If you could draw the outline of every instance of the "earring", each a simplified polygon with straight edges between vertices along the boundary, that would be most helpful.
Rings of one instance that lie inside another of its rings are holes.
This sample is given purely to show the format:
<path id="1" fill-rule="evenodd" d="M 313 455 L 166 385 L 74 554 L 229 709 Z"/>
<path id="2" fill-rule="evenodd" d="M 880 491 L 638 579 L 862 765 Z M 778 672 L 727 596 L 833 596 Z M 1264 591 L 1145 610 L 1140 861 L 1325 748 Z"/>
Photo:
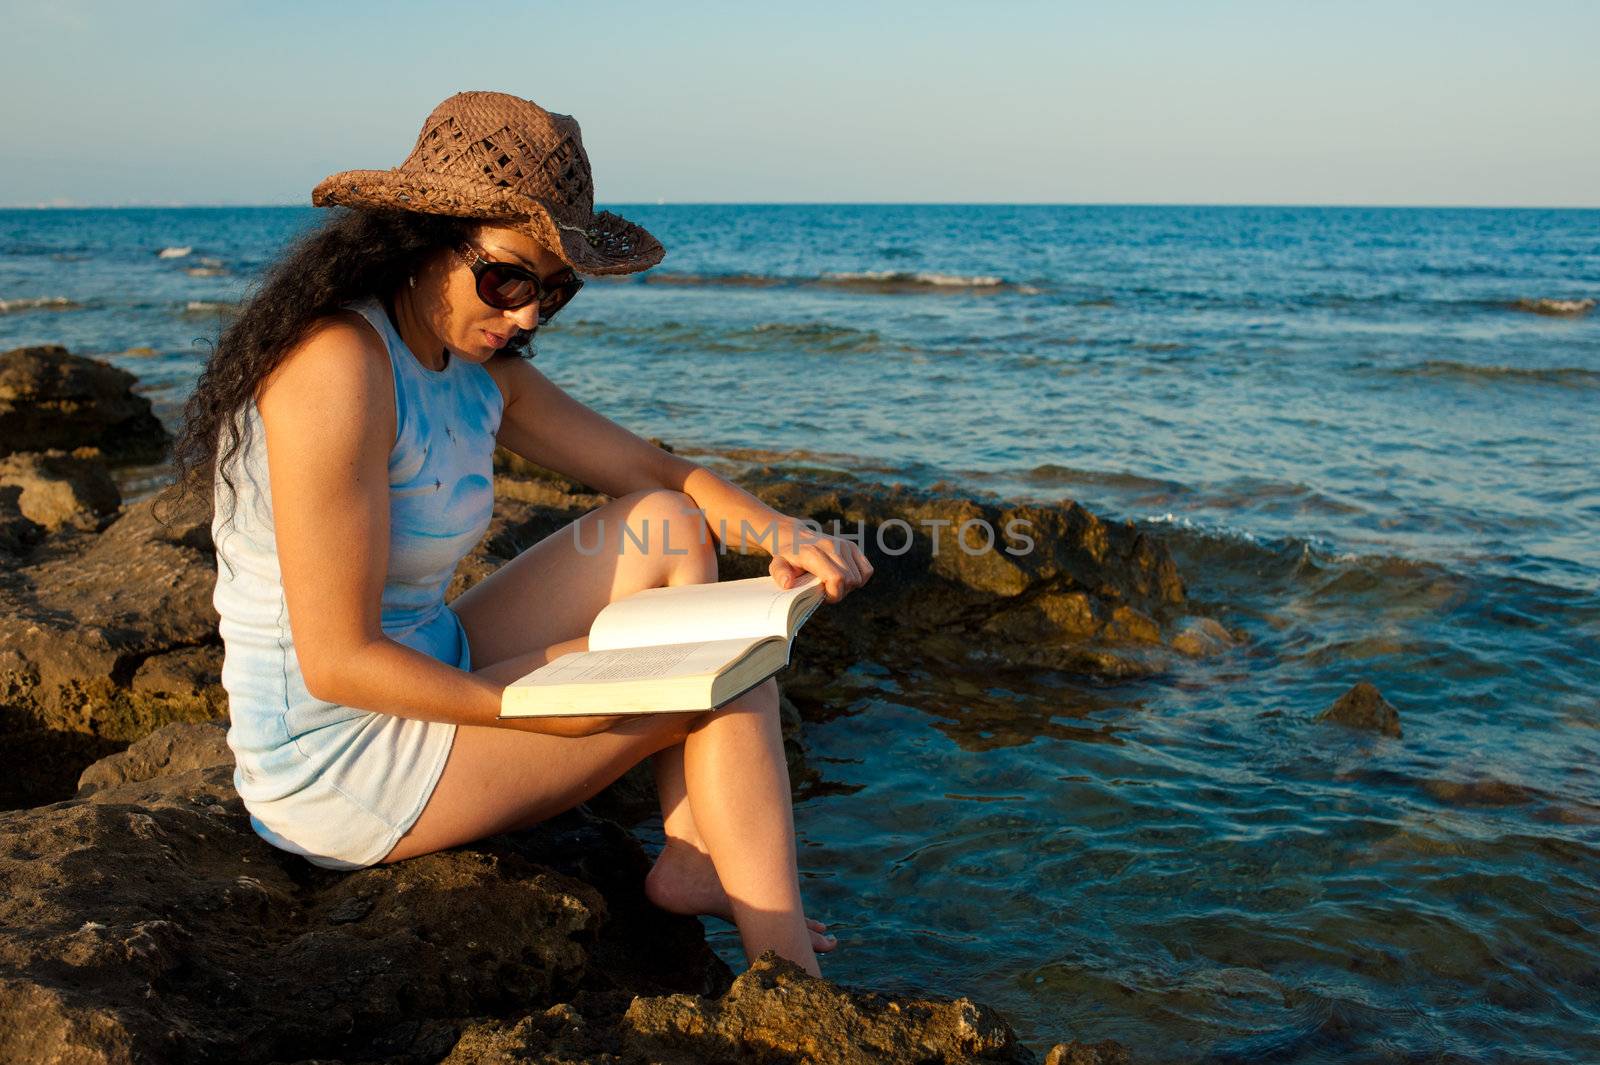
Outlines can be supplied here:
<path id="1" fill-rule="evenodd" d="M 408 277 L 408 281 L 410 288 L 415 289 L 415 278 L 413 274 Z"/>

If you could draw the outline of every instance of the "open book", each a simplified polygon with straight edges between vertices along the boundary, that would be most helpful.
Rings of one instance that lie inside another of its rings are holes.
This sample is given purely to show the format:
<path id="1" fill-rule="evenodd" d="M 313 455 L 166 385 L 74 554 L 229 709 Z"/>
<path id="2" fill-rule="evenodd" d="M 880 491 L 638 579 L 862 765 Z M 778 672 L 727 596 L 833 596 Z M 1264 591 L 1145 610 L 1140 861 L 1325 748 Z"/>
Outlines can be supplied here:
<path id="1" fill-rule="evenodd" d="M 787 666 L 794 637 L 807 617 L 825 599 L 822 584 L 815 574 L 803 574 L 791 588 L 783 589 L 771 575 L 743 580 L 647 589 L 611 603 L 599 612 L 590 629 L 587 651 L 566 654 L 512 682 L 503 693 L 500 718 L 648 713 L 703 710 L 721 706 Z"/>

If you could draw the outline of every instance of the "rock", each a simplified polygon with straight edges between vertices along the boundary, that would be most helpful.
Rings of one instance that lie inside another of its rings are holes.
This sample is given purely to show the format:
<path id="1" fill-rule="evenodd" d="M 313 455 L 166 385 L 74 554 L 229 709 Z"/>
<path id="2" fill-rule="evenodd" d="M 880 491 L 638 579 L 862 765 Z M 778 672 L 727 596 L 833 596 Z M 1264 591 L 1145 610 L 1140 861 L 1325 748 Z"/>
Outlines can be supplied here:
<path id="1" fill-rule="evenodd" d="M 164 726 L 118 753 L 98 760 L 85 770 L 78 782 L 77 797 L 86 797 L 105 788 L 215 766 L 233 766 L 234 756 L 226 741 L 227 722 L 213 723 L 176 723 Z"/>
<path id="2" fill-rule="evenodd" d="M 1459 806 L 1515 806 L 1533 803 L 1542 797 L 1539 793 L 1525 786 L 1486 775 L 1478 775 L 1468 779 L 1427 779 L 1423 781 L 1423 789 L 1437 800 Z"/>
<path id="3" fill-rule="evenodd" d="M 0 558 L 15 560 L 27 554 L 45 535 L 46 529 L 26 516 L 22 511 L 21 502 L 22 487 L 17 485 L 0 485 Z"/>
<path id="4" fill-rule="evenodd" d="M 1546 298 L 1520 299 L 1513 302 L 1513 309 L 1541 315 L 1564 317 L 1579 317 L 1587 314 L 1595 308 L 1596 300 L 1592 298 L 1574 298 L 1568 299 Z"/>
<path id="5" fill-rule="evenodd" d="M 0 939 L 0 1059 L 60 1061 L 71 1047 L 94 1048 L 101 1060 L 218 1060 L 260 1062 L 407 1050 L 429 1034 L 427 1021 L 500 1010 L 575 990 L 606 907 L 596 890 L 506 852 L 455 851 L 330 879 L 310 873 L 298 857 L 276 854 L 252 833 L 223 766 L 98 792 L 90 798 L 0 816 L 0 883 L 5 884 Z"/>
<path id="6" fill-rule="evenodd" d="M 102 361 L 79 357 L 58 346 L 18 348 L 0 355 L 0 457 L 14 452 L 90 446 L 99 448 L 111 463 L 159 462 L 170 440 L 147 399 L 132 392 L 135 376 Z"/>
<path id="7" fill-rule="evenodd" d="M 18 504 L 23 516 L 53 532 L 68 525 L 93 531 L 100 529 L 118 512 L 121 504 L 120 492 L 96 449 L 81 448 L 72 453 L 56 449 L 39 452 L 16 453 L 0 459 L 0 486 L 15 486 L 21 489 Z"/>
<path id="8" fill-rule="evenodd" d="M 1131 1065 L 1131 1058 L 1126 1048 L 1112 1040 L 1105 1040 L 1095 1044 L 1087 1044 L 1076 1041 L 1057 1044 L 1050 1049 L 1045 1058 L 1044 1065 Z"/>
<path id="9" fill-rule="evenodd" d="M 51 729 L 7 715 L 0 719 L 0 744 L 4 750 L 5 773 L 0 773 L 0 811 L 30 806 L 71 796 L 78 780 L 85 767 L 124 748 L 125 741 L 110 740 L 86 733 Z"/>
<path id="10" fill-rule="evenodd" d="M 1402 734 L 1398 711 L 1386 701 L 1377 688 L 1368 682 L 1362 681 L 1355 685 L 1318 716 L 1318 721 L 1330 721 L 1353 728 L 1372 730 L 1398 739 Z"/>
<path id="11" fill-rule="evenodd" d="M 80 795 L 48 806 L 0 813 L 0 1061 L 50 1061 L 409 1062 L 747 1062 L 1021 1062 L 1035 1060 L 997 1013 L 967 999 L 927 1000 L 842 989 L 768 953 L 737 981 L 707 947 L 698 921 L 654 910 L 641 893 L 648 860 L 624 830 L 576 810 L 527 830 L 400 862 L 346 873 L 320 869 L 257 838 L 231 785 L 231 760 L 220 723 L 171 725 L 88 772 Z"/>
<path id="12" fill-rule="evenodd" d="M 715 1001 L 684 995 L 635 1000 L 623 1017 L 624 1045 L 631 1055 L 663 1065 L 795 1061 L 826 1065 L 867 1065 L 873 1063 L 1033 1062 L 1035 1056 L 1018 1042 L 1010 1026 L 993 1011 L 963 998 L 948 1002 L 909 1002 L 877 994 L 853 992 L 815 976 L 768 950 Z"/>
<path id="13" fill-rule="evenodd" d="M 196 647 L 186 647 L 146 658 L 134 674 L 130 686 L 132 691 L 143 694 L 167 694 L 184 696 L 202 694 L 209 688 L 220 685 L 224 654 L 221 645 L 207 645 Z"/>
<path id="14" fill-rule="evenodd" d="M 1191 616 L 1180 623 L 1171 641 L 1172 649 L 1191 657 L 1208 657 L 1222 652 L 1236 646 L 1237 641 L 1227 628 L 1212 618 L 1201 616 Z"/>
<path id="15" fill-rule="evenodd" d="M 220 650 L 216 614 L 210 602 L 216 576 L 206 520 L 197 518 L 163 527 L 150 513 L 150 499 L 129 507 L 99 535 L 81 534 L 40 544 L 24 565 L 0 568 L 0 742 L 9 742 L 12 733 L 74 733 L 123 746 L 169 722 L 207 720 L 226 712 L 226 696 L 217 678 Z M 33 802 L 64 798 L 88 761 L 106 754 L 105 745 L 63 740 L 62 750 L 90 756 L 83 761 L 50 762 L 48 775 L 33 782 L 44 790 L 30 796 Z"/>

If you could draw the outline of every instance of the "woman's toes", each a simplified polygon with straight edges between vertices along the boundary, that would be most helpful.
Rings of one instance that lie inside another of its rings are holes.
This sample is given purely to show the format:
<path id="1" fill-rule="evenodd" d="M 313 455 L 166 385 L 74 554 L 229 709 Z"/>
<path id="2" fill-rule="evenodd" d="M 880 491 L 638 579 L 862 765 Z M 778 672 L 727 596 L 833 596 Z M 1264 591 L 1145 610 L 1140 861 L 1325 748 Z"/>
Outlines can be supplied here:
<path id="1" fill-rule="evenodd" d="M 807 918 L 806 925 L 812 933 L 812 942 L 813 950 L 818 953 L 823 953 L 831 950 L 838 945 L 837 937 L 826 933 L 826 925 L 819 921 Z"/>

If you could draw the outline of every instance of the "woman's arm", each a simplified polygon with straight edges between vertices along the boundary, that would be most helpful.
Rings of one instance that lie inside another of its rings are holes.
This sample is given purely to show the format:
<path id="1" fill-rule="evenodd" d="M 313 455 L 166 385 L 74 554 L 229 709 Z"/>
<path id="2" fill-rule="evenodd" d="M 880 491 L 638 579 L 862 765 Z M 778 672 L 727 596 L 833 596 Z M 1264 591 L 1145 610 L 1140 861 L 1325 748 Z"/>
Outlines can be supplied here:
<path id="1" fill-rule="evenodd" d="M 533 719 L 497 722 L 504 685 L 442 662 L 388 638 L 381 629 L 381 600 L 388 560 L 389 528 L 388 456 L 397 430 L 389 357 L 370 328 L 332 319 L 297 345 L 263 385 L 258 404 L 265 429 L 278 559 L 295 649 L 307 689 L 317 698 L 403 717 L 570 735 L 589 734 L 601 718 Z"/>
<path id="2" fill-rule="evenodd" d="M 850 540 L 811 531 L 798 519 L 782 514 L 742 488 L 698 464 L 657 447 L 575 399 L 522 358 L 492 360 L 489 366 L 506 399 L 497 441 L 514 453 L 617 498 L 643 489 L 664 488 L 687 493 L 702 512 L 712 533 L 735 549 L 761 549 L 773 556 L 772 574 L 785 588 L 804 571 L 819 575 L 828 601 L 836 601 L 870 577 L 873 571 L 860 548 Z"/>

